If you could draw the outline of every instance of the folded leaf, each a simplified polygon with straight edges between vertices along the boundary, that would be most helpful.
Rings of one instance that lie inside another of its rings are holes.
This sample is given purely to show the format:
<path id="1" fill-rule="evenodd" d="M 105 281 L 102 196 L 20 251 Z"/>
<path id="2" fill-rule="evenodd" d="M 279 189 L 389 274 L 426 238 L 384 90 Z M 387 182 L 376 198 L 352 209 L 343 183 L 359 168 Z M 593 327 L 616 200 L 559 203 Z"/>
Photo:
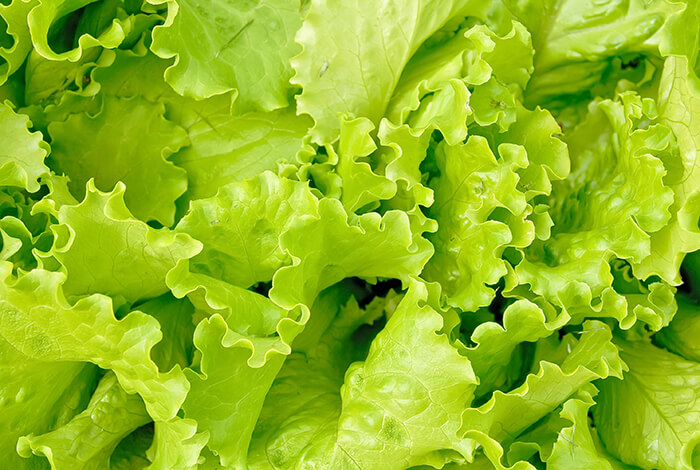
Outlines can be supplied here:
<path id="1" fill-rule="evenodd" d="M 42 434 L 66 423 L 86 406 L 95 387 L 98 371 L 96 366 L 83 362 L 70 361 L 58 362 L 36 359 L 19 351 L 0 334 L 0 354 L 4 360 L 0 364 L 0 411 L 4 415 L 0 427 L 0 453 L 4 465 L 20 470 L 31 470 L 47 468 L 46 461 L 42 457 L 29 455 L 25 459 L 15 452 L 19 437 L 29 433 Z"/>
<path id="2" fill-rule="evenodd" d="M 700 85 L 698 77 L 685 57 L 670 57 L 665 61 L 659 89 L 658 109 L 660 121 L 671 128 L 677 140 L 682 163 L 676 169 L 672 183 L 674 194 L 674 202 L 671 221 L 651 237 L 651 255 L 634 267 L 636 275 L 645 278 L 655 273 L 668 282 L 674 284 L 680 283 L 679 268 L 685 254 L 700 249 L 700 229 L 697 223 L 700 216 L 700 183 L 698 167 L 697 150 L 700 145 Z"/>
<path id="3" fill-rule="evenodd" d="M 74 206 L 64 205 L 58 211 L 58 224 L 51 229 L 57 234 L 52 253 L 62 265 L 67 275 L 64 287 L 67 295 L 99 293 L 115 296 L 122 296 L 130 302 L 157 296 L 166 292 L 165 275 L 179 260 L 191 258 L 201 250 L 201 244 L 185 234 L 172 232 L 166 229 L 155 230 L 143 222 L 133 218 L 123 202 L 125 186 L 119 182 L 111 193 L 102 193 L 95 188 L 94 182 L 89 181 L 85 198 L 80 204 Z"/>
<path id="4" fill-rule="evenodd" d="M 699 304 L 683 295 L 679 294 L 676 298 L 678 302 L 678 311 L 668 326 L 660 331 L 656 336 L 659 343 L 671 351 L 691 361 L 700 362 L 700 345 L 697 340 L 700 334 L 700 306 Z"/>
<path id="5" fill-rule="evenodd" d="M 195 470 L 200 459 L 200 453 L 206 442 L 208 437 L 207 433 L 197 433 L 197 426 L 195 422 L 187 419 L 175 418 L 174 420 L 165 422 L 156 422 L 153 443 L 147 452 L 152 462 L 145 468 L 149 470 L 168 470 L 172 469 L 185 470 Z"/>
<path id="6" fill-rule="evenodd" d="M 52 29 L 66 21 L 67 16 L 94 2 L 96 0 L 61 0 L 51 1 L 39 0 L 39 4 L 29 12 L 27 19 L 34 49 L 42 56 L 51 60 L 67 60 L 73 62 L 80 60 L 85 50 L 97 47 L 113 48 L 119 46 L 126 36 L 125 26 L 116 18 L 102 30 L 94 34 L 83 34 L 76 38 L 76 44 L 66 44 L 68 50 L 62 52 L 56 51 L 49 42 L 49 37 Z"/>
<path id="7" fill-rule="evenodd" d="M 342 392 L 342 409 L 339 417 L 336 440 L 330 447 L 312 450 L 306 454 L 311 466 L 333 468 L 355 468 L 370 469 L 381 468 L 402 469 L 421 464 L 443 465 L 460 454 L 466 455 L 464 443 L 457 435 L 460 426 L 461 412 L 472 400 L 477 381 L 469 362 L 440 330 L 445 326 L 440 309 L 434 309 L 439 294 L 434 285 L 428 286 L 419 281 L 412 281 L 406 295 L 391 316 L 385 327 L 373 341 L 365 361 L 351 365 L 347 372 Z M 433 367 L 433 359 L 441 363 L 440 372 Z M 457 452 L 450 455 L 449 449 Z"/>
<path id="8" fill-rule="evenodd" d="M 300 304 L 311 305 L 320 291 L 347 277 L 374 277 L 397 278 L 407 282 L 411 275 L 418 275 L 432 253 L 432 246 L 418 233 L 414 233 L 411 227 L 409 217 L 401 211 L 389 211 L 383 217 L 374 212 L 357 216 L 357 224 L 348 225 L 347 215 L 338 200 L 325 198 L 320 201 L 318 208 L 318 217 L 298 218 L 281 237 L 280 242 L 282 249 L 288 251 L 293 261 L 292 265 L 281 268 L 274 276 L 270 299 L 284 308 L 290 309 Z"/>
<path id="9" fill-rule="evenodd" d="M 297 152 L 301 150 L 304 136 L 309 126 L 308 118 L 296 116 L 293 109 L 288 108 L 270 113 L 250 113 L 238 116 L 218 114 L 192 124 L 188 129 L 191 145 L 173 156 L 173 162 L 187 171 L 188 175 L 190 200 L 214 196 L 218 188 L 227 184 L 255 176 L 266 170 L 276 170 L 278 161 L 292 161 Z"/>
<path id="10" fill-rule="evenodd" d="M 221 1 L 213 1 L 205 6 L 191 0 L 149 0 L 155 5 L 166 3 L 168 12 L 165 24 L 154 29 L 151 49 L 159 56 L 165 58 L 176 57 L 175 63 L 165 72 L 165 78 L 179 94 L 201 99 L 237 88 L 239 97 L 249 108 L 268 110 L 287 106 L 291 70 L 289 59 L 298 52 L 298 45 L 294 43 L 293 36 L 301 24 L 300 1 L 262 0 L 234 5 Z"/>
<path id="11" fill-rule="evenodd" d="M 29 456 L 33 453 L 47 458 L 53 469 L 99 470 L 109 467 L 110 457 L 120 440 L 134 430 L 151 420 L 139 395 L 128 395 L 119 384 L 115 375 L 110 372 L 101 379 L 86 409 L 62 426 L 46 434 L 21 437 L 18 443 L 18 451 L 20 455 Z"/>
<path id="12" fill-rule="evenodd" d="M 310 132 L 317 143 L 330 143 L 337 137 L 340 126 L 339 113 L 366 117 L 376 124 L 384 113 L 402 71 L 412 55 L 427 38 L 455 16 L 462 16 L 468 2 L 464 0 L 441 0 L 430 5 L 414 1 L 399 6 L 389 1 L 373 2 L 355 0 L 349 3 L 337 4 L 331 1 L 311 2 L 296 39 L 303 47 L 302 52 L 291 60 L 296 74 L 291 81 L 304 88 L 297 100 L 299 112 L 310 114 L 316 123 Z"/>
<path id="13" fill-rule="evenodd" d="M 700 438 L 700 365 L 658 348 L 644 341 L 632 342 L 617 340 L 621 347 L 621 357 L 630 367 L 621 380 L 609 379 L 599 383 L 600 394 L 594 417 L 598 431 L 605 446 L 610 452 L 624 462 L 647 469 L 657 468 L 662 470 L 695 468 L 698 461 L 696 448 Z"/>
<path id="14" fill-rule="evenodd" d="M 438 220 L 438 232 L 427 237 L 435 244 L 436 253 L 426 267 L 425 275 L 427 279 L 440 282 L 448 296 L 449 303 L 464 310 L 474 310 L 489 303 L 494 292 L 485 284 L 494 284 L 507 272 L 501 256 L 504 248 L 513 242 L 513 236 L 505 223 L 488 219 L 496 208 L 503 208 L 515 215 L 523 215 L 527 207 L 524 195 L 516 189 L 518 182 L 517 169 L 527 166 L 528 162 L 523 148 L 503 145 L 499 148 L 501 155 L 498 161 L 489 148 L 487 140 L 480 136 L 473 136 L 464 144 L 455 146 L 439 145 L 435 153 L 435 161 L 440 175 L 428 180 L 428 185 L 435 188 L 435 202 L 428 212 L 428 216 Z"/>
<path id="15" fill-rule="evenodd" d="M 63 274 L 36 269 L 14 280 L 10 274 L 11 266 L 5 261 L 0 267 L 2 280 L 0 287 L 0 335 L 23 354 L 40 361 L 50 361 L 91 362 L 105 369 L 112 369 L 127 393 L 139 393 L 144 400 L 149 413 L 155 419 L 166 420 L 173 417 L 185 398 L 189 385 L 178 366 L 167 372 L 160 372 L 149 356 L 151 348 L 162 338 L 156 320 L 140 312 L 131 313 L 120 321 L 114 317 L 111 299 L 101 295 L 94 295 L 80 299 L 73 306 L 66 301 L 61 288 L 65 278 Z"/>
<path id="16" fill-rule="evenodd" d="M 221 187 L 216 195 L 210 198 L 193 201 L 189 212 L 179 223 L 176 230 L 190 235 L 204 244 L 203 251 L 190 261 L 190 270 L 208 275 L 235 285 L 246 288 L 258 282 L 268 282 L 280 267 L 290 262 L 288 255 L 281 250 L 278 237 L 298 218 L 316 213 L 318 202 L 306 183 L 281 178 L 270 172 L 264 172 L 257 177 Z"/>
<path id="17" fill-rule="evenodd" d="M 173 225 L 175 210 L 175 200 L 184 193 L 187 187 L 187 176 L 185 171 L 165 159 L 188 143 L 185 130 L 164 118 L 164 106 L 149 103 L 139 98 L 129 100 L 105 97 L 102 111 L 97 115 L 73 114 L 66 121 L 50 123 L 48 131 L 52 140 L 52 159 L 58 168 L 72 180 L 68 186 L 77 199 L 85 197 L 85 186 L 90 179 L 94 179 L 95 186 L 102 191 L 110 191 L 119 180 L 126 185 L 125 202 L 131 213 L 145 221 L 155 220 L 166 226 Z"/>
<path id="18" fill-rule="evenodd" d="M 14 0 L 0 6 L 0 16 L 8 28 L 5 34 L 3 34 L 2 47 L 0 47 L 0 56 L 3 60 L 0 64 L 0 84 L 5 82 L 8 78 L 19 69 L 28 54 L 31 50 L 31 41 L 29 28 L 27 22 L 27 14 L 39 3 L 38 0 Z"/>
<path id="19" fill-rule="evenodd" d="M 620 359 L 617 348 L 611 341 L 611 330 L 601 322 L 592 321 L 584 323 L 584 331 L 579 341 L 574 342 L 573 346 L 560 365 L 544 361 L 540 362 L 537 373 L 528 375 L 524 384 L 507 393 L 496 391 L 488 402 L 480 407 L 465 410 L 462 416 L 461 432 L 477 431 L 486 434 L 506 447 L 512 443 L 518 436 L 532 425 L 552 412 L 580 388 L 594 380 L 610 376 L 621 377 L 624 364 Z M 517 410 L 517 415 L 513 416 L 513 410 Z"/>
<path id="20" fill-rule="evenodd" d="M 48 145 L 43 141 L 40 133 L 34 132 L 29 132 L 28 128 L 32 125 L 26 115 L 16 114 L 8 103 L 1 103 L 0 108 L 0 135 L 4 144 L 4 149 L 0 158 L 0 185 L 7 186 L 15 186 L 23 188 L 30 192 L 36 192 L 39 188 L 38 179 L 50 172 L 43 162 L 49 151 Z"/>

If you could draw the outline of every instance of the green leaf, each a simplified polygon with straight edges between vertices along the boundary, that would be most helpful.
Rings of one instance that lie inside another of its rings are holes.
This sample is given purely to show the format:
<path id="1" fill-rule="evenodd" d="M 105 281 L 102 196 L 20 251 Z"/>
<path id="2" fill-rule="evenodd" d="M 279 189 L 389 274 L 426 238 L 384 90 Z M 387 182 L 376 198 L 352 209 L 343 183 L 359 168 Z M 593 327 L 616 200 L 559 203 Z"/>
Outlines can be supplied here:
<path id="1" fill-rule="evenodd" d="M 533 303 L 527 300 L 518 300 L 506 308 L 503 314 L 503 326 L 493 322 L 485 322 L 478 325 L 471 336 L 471 341 L 477 345 L 465 351 L 479 380 L 475 396 L 479 398 L 496 389 L 506 389 L 518 378 L 522 364 L 520 360 L 521 350 L 517 347 L 524 342 L 534 342 L 542 338 L 549 336 L 552 332 L 566 323 L 567 318 L 563 316 L 548 322 L 543 310 Z"/>
<path id="2" fill-rule="evenodd" d="M 550 239 L 535 242 L 525 250 L 525 258 L 515 269 L 520 282 L 530 284 L 533 291 L 557 305 L 566 308 L 574 317 L 578 308 L 582 308 L 590 316 L 600 316 L 592 312 L 591 300 L 599 297 L 609 305 L 617 302 L 619 307 L 596 310 L 617 318 L 623 328 L 629 328 L 638 316 L 658 329 L 668 322 L 669 318 L 652 311 L 647 313 L 634 311 L 636 302 L 630 299 L 629 314 L 622 298 L 612 289 L 613 278 L 609 264 L 613 258 L 629 259 L 633 267 L 651 254 L 650 237 L 668 222 L 674 197 L 666 182 L 673 177 L 679 159 L 676 140 L 668 127 L 656 121 L 656 112 L 652 100 L 641 98 L 630 91 L 613 100 L 595 101 L 590 105 L 587 117 L 566 136 L 573 168 L 567 179 L 554 184 L 548 203 L 554 224 Z"/>
<path id="3" fill-rule="evenodd" d="M 591 383 L 583 387 L 554 412 L 538 422 L 524 434 L 520 435 L 517 441 L 510 446 L 507 457 L 510 462 L 538 459 L 546 463 L 547 468 L 558 469 L 578 469 L 599 468 L 607 470 L 638 470 L 638 468 L 624 464 L 608 454 L 601 442 L 590 417 L 590 408 L 596 404 L 594 400 L 599 390 Z"/>
<path id="4" fill-rule="evenodd" d="M 0 354 L 4 360 L 0 363 L 0 410 L 4 418 L 0 427 L 0 453 L 4 465 L 20 470 L 35 470 L 49 468 L 44 458 L 35 456 L 21 457 L 16 452 L 17 439 L 28 433 L 44 433 L 67 422 L 86 406 L 97 381 L 97 367 L 87 363 L 71 361 L 57 362 L 36 359 L 24 354 L 17 349 L 0 334 Z"/>
<path id="5" fill-rule="evenodd" d="M 201 120 L 188 127 L 191 145 L 173 156 L 173 163 L 187 170 L 189 185 L 188 195 L 191 200 L 214 196 L 218 188 L 227 184 L 255 176 L 266 170 L 277 170 L 277 161 L 293 161 L 295 156 L 301 149 L 309 124 L 308 118 L 296 116 L 293 109 L 287 108 L 269 113 L 251 113 L 233 116 L 225 114 L 217 114 Z"/>
<path id="6" fill-rule="evenodd" d="M 700 306 L 696 302 L 679 293 L 676 298 L 678 302 L 678 311 L 668 326 L 660 331 L 655 335 L 659 343 L 671 351 L 682 356 L 686 359 L 692 361 L 700 362 L 700 345 L 697 340 L 700 334 Z"/>
<path id="7" fill-rule="evenodd" d="M 507 447 L 522 433 L 532 425 L 553 411 L 579 389 L 594 380 L 610 376 L 621 377 L 624 364 L 620 359 L 616 346 L 611 342 L 612 336 L 609 328 L 601 322 L 592 321 L 584 323 L 584 331 L 580 339 L 568 342 L 567 351 L 563 352 L 564 358 L 560 365 L 542 360 L 537 367 L 537 373 L 529 374 L 522 385 L 507 393 L 496 391 L 488 402 L 478 408 L 472 408 L 465 410 L 462 416 L 462 432 L 470 436 L 469 432 L 476 431 L 483 433 L 499 442 L 501 446 Z M 517 410 L 517 415 L 513 416 L 513 410 Z"/>
<path id="8" fill-rule="evenodd" d="M 617 340 L 621 347 L 621 357 L 630 367 L 621 380 L 608 379 L 599 384 L 600 394 L 597 406 L 594 410 L 594 417 L 598 431 L 605 446 L 610 452 L 624 462 L 647 469 L 656 468 L 661 470 L 692 469 L 696 465 L 695 447 L 700 440 L 700 403 L 697 398 L 700 392 L 700 364 L 685 360 L 678 356 L 655 347 L 644 341 L 632 342 Z"/>
<path id="9" fill-rule="evenodd" d="M 169 419 L 174 416 L 185 398 L 189 385 L 178 366 L 165 373 L 160 372 L 149 356 L 151 348 L 162 338 L 156 320 L 140 312 L 134 312 L 119 321 L 114 317 L 111 298 L 100 295 L 94 295 L 80 299 L 73 305 L 69 304 L 63 296 L 62 287 L 65 278 L 63 274 L 36 269 L 14 280 L 10 273 L 11 266 L 6 262 L 0 265 L 3 281 L 0 286 L 0 335 L 19 351 L 32 358 L 43 361 L 68 361 L 91 362 L 105 369 L 112 369 L 127 393 L 139 393 L 144 400 L 149 413 L 155 419 Z"/>
<path id="10" fill-rule="evenodd" d="M 482 85 L 493 75 L 506 85 L 515 84 L 521 91 L 525 86 L 533 70 L 532 58 L 534 53 L 530 40 L 530 33 L 519 23 L 511 21 L 511 30 L 501 37 L 482 24 L 476 25 L 465 31 L 461 30 L 446 42 L 427 42 L 422 45 L 407 64 L 397 85 L 386 112 L 386 117 L 394 123 L 408 122 L 409 113 L 417 109 L 425 96 L 442 88 L 451 80 L 459 79 L 470 85 Z M 450 133 L 443 132 L 450 143 L 455 144 L 457 140 L 450 140 Z"/>
<path id="11" fill-rule="evenodd" d="M 356 0 L 349 3 L 311 2 L 296 39 L 303 47 L 302 52 L 291 60 L 296 73 L 291 82 L 302 86 L 303 91 L 297 98 L 299 112 L 309 114 L 316 123 L 310 132 L 314 141 L 325 144 L 336 140 L 340 127 L 339 113 L 357 117 L 367 117 L 376 125 L 383 115 L 404 68 L 411 57 L 425 40 L 454 17 L 462 15 L 468 2 L 464 0 L 441 0 L 428 4 L 412 1 L 398 5 L 386 0 L 377 3 L 364 0 Z"/>
<path id="12" fill-rule="evenodd" d="M 81 59 L 85 51 L 95 47 L 114 48 L 120 45 L 126 36 L 125 26 L 117 17 L 111 23 L 107 23 L 103 29 L 93 34 L 79 34 L 73 44 L 73 37 L 56 38 L 58 44 L 51 44 L 49 39 L 56 27 L 63 29 L 68 18 L 72 14 L 95 1 L 96 0 L 57 0 L 53 1 L 39 0 L 39 4 L 30 11 L 27 18 L 33 46 L 35 51 L 43 57 L 55 61 L 67 60 L 71 62 L 76 62 Z M 64 44 L 59 43 L 63 38 Z"/>
<path id="13" fill-rule="evenodd" d="M 19 69 L 32 47 L 30 33 L 27 22 L 27 14 L 40 2 L 37 0 L 13 0 L 4 4 L 0 5 L 0 15 L 6 26 L 6 32 L 3 32 L 2 48 L 0 46 L 0 56 L 4 60 L 0 65 L 0 83 L 4 83 L 13 74 Z M 10 42 L 5 42 L 7 37 Z"/>
<path id="14" fill-rule="evenodd" d="M 260 282 L 268 282 L 280 267 L 290 263 L 289 256 L 280 248 L 279 236 L 288 229 L 295 219 L 316 213 L 318 202 L 309 189 L 308 184 L 282 178 L 270 172 L 264 172 L 256 177 L 220 187 L 216 195 L 210 198 L 193 201 L 189 212 L 179 223 L 176 230 L 190 235 L 204 244 L 202 252 L 190 260 L 190 271 L 202 273 L 238 286 L 246 288 Z"/>
<path id="15" fill-rule="evenodd" d="M 428 185 L 435 190 L 435 202 L 428 212 L 428 216 L 438 221 L 438 233 L 428 235 L 428 239 L 434 244 L 436 252 L 426 267 L 424 275 L 428 280 L 441 282 L 450 304 L 464 310 L 474 310 L 489 303 L 493 296 L 493 290 L 485 284 L 495 284 L 506 272 L 505 262 L 500 258 L 504 248 L 515 241 L 513 235 L 506 224 L 497 220 L 490 220 L 490 216 L 496 208 L 504 208 L 515 216 L 524 216 L 527 206 L 524 194 L 516 189 L 519 179 L 516 171 L 528 165 L 523 147 L 503 144 L 499 147 L 500 158 L 496 159 L 489 147 L 487 140 L 480 136 L 472 136 L 466 143 L 454 146 L 440 144 L 435 151 L 435 163 L 440 174 L 428 180 Z"/>
<path id="16" fill-rule="evenodd" d="M 102 193 L 96 189 L 94 183 L 89 181 L 85 198 L 80 204 L 74 206 L 64 205 L 58 211 L 58 225 L 51 227 L 57 237 L 51 252 L 62 265 L 68 276 L 64 287 L 67 295 L 78 295 L 98 292 L 113 296 L 121 296 L 131 302 L 161 295 L 167 291 L 165 275 L 179 260 L 191 258 L 201 250 L 201 244 L 185 234 L 173 232 L 167 229 L 155 230 L 143 222 L 132 218 L 123 201 L 125 186 L 119 182 L 111 193 Z"/>
<path id="17" fill-rule="evenodd" d="M 169 470 L 173 469 L 184 470 L 196 470 L 200 457 L 200 453 L 209 438 L 207 433 L 197 433 L 197 424 L 192 420 L 177 418 L 166 422 L 156 422 L 154 434 L 153 443 L 147 452 L 152 463 L 145 468 L 149 470 Z"/>
<path id="18" fill-rule="evenodd" d="M 461 420 L 461 411 L 471 402 L 477 382 L 469 362 L 441 331 L 445 324 L 441 309 L 435 305 L 439 297 L 438 287 L 415 280 L 410 283 L 408 292 L 391 316 L 386 326 L 373 341 L 365 361 L 351 365 L 347 372 L 342 392 L 342 410 L 338 421 L 337 438 L 331 449 L 307 453 L 312 463 L 329 468 L 402 469 L 421 464 L 443 464 L 456 456 L 442 451 L 453 450 L 465 456 L 463 442 L 457 435 Z M 440 373 L 435 369 L 433 361 L 440 361 Z"/>
<path id="19" fill-rule="evenodd" d="M 139 395 L 128 395 L 119 384 L 115 375 L 109 371 L 100 381 L 86 409 L 65 424 L 48 433 L 36 436 L 32 434 L 20 438 L 17 446 L 18 454 L 28 457 L 33 453 L 47 458 L 54 470 L 78 470 L 101 469 L 108 468 L 111 455 L 121 439 L 142 425 L 151 421 Z"/>
<path id="20" fill-rule="evenodd" d="M 25 189 L 30 192 L 36 192 L 39 188 L 38 178 L 48 175 L 49 169 L 45 166 L 44 161 L 49 151 L 49 147 L 42 139 L 41 133 L 28 131 L 31 123 L 26 115 L 15 113 L 9 103 L 0 103 L 0 136 L 4 144 L 4 149 L 0 155 L 0 186 L 16 186 Z"/>
<path id="21" fill-rule="evenodd" d="M 318 217 L 298 218 L 280 238 L 280 246 L 291 255 L 293 263 L 278 270 L 274 277 L 270 298 L 280 306 L 290 309 L 299 304 L 311 305 L 322 290 L 350 276 L 397 278 L 407 282 L 411 277 L 419 274 L 432 254 L 431 244 L 412 228 L 408 215 L 401 211 L 388 211 L 382 216 L 376 213 L 367 213 L 356 218 L 356 223 L 348 224 L 348 218 L 339 200 L 324 198 L 319 202 Z"/>
<path id="22" fill-rule="evenodd" d="M 37 260 L 33 253 L 35 243 L 39 243 L 39 236 L 35 237 L 24 224 L 21 220 L 11 216 L 4 216 L 0 221 L 0 235 L 2 238 L 2 249 L 0 252 L 0 260 L 13 262 L 13 270 L 21 269 L 28 271 L 38 266 Z"/>
<path id="23" fill-rule="evenodd" d="M 548 468 L 557 469 L 585 470 L 592 468 L 604 470 L 613 470 L 617 468 L 606 456 L 597 439 L 596 430 L 590 426 L 588 415 L 590 407 L 596 404 L 593 398 L 587 393 L 582 391 L 578 396 L 565 402 L 560 413 L 561 417 L 570 422 L 571 426 L 564 427 L 559 432 L 550 454 L 546 460 Z"/>
<path id="24" fill-rule="evenodd" d="M 293 468 L 310 449 L 323 448 L 335 441 L 338 419 L 341 408 L 340 392 L 346 369 L 353 361 L 365 359 L 372 337 L 362 338 L 358 334 L 362 325 L 375 322 L 381 315 L 391 313 L 399 300 L 397 295 L 391 293 L 385 298 L 376 298 L 362 310 L 342 283 L 322 291 L 312 308 L 309 322 L 294 344 L 295 351 L 289 356 L 269 391 L 252 439 L 249 454 L 249 467 L 254 468 Z"/>
<path id="25" fill-rule="evenodd" d="M 505 0 L 505 5 L 528 29 L 532 35 L 533 46 L 536 52 L 534 60 L 535 72 L 528 86 L 527 93 L 527 102 L 545 104 L 560 95 L 575 95 L 565 97 L 570 101 L 580 94 L 586 95 L 611 69 L 615 58 L 626 54 L 633 57 L 646 53 L 658 53 L 659 35 L 655 35 L 672 15 L 682 9 L 681 4 L 664 1 L 647 2 L 643 0 L 600 2 L 593 0 Z"/>
<path id="26" fill-rule="evenodd" d="M 168 281 L 177 297 L 187 295 L 199 312 L 209 316 L 200 322 L 194 334 L 194 343 L 201 354 L 200 371 L 186 370 L 192 388 L 183 406 L 186 417 L 195 420 L 201 430 L 211 433 L 207 446 L 220 458 L 222 465 L 244 466 L 249 442 L 267 391 L 291 349 L 290 345 L 308 319 L 308 310 L 288 312 L 261 295 L 204 275 L 188 273 L 183 264 L 169 274 Z M 215 402 L 209 399 L 213 396 L 219 397 Z"/>
<path id="27" fill-rule="evenodd" d="M 100 63 L 104 56 L 97 51 L 85 55 L 77 62 L 58 62 L 43 58 L 33 50 L 29 55 L 25 65 L 25 74 L 24 97 L 20 102 L 27 105 L 19 110 L 28 115 L 36 129 L 48 136 L 48 125 L 54 121 L 65 121 L 71 114 L 82 113 L 98 114 L 100 110 L 100 101 L 83 96 L 90 91 L 90 83 L 86 87 L 85 82 L 88 71 Z"/>
<path id="28" fill-rule="evenodd" d="M 341 196 L 340 198 L 349 214 L 365 206 L 376 203 L 380 200 L 391 198 L 396 192 L 395 185 L 386 178 L 375 173 L 366 159 L 377 147 L 370 134 L 374 129 L 374 125 L 368 120 L 364 118 L 350 120 L 342 119 L 339 140 L 337 151 L 331 146 L 326 147 L 331 161 L 337 161 L 336 170 L 342 185 Z"/>
<path id="29" fill-rule="evenodd" d="M 165 79 L 180 94 L 198 99 L 202 99 L 236 89 L 245 109 L 269 110 L 288 105 L 289 82 L 292 72 L 289 59 L 298 52 L 298 45 L 294 43 L 293 36 L 301 24 L 300 6 L 298 1 L 270 0 L 247 1 L 232 5 L 222 0 L 213 1 L 205 5 L 192 0 L 150 0 L 153 5 L 166 4 L 168 9 L 165 24 L 154 28 L 151 49 L 162 58 L 176 57 L 174 64 L 165 71 Z"/>
<path id="30" fill-rule="evenodd" d="M 690 253 L 683 259 L 682 271 L 685 275 L 684 281 L 689 287 L 691 292 L 691 296 L 700 301 L 700 251 L 695 251 L 697 252 Z"/>
<path id="31" fill-rule="evenodd" d="M 119 99 L 107 96 L 104 100 L 102 111 L 95 116 L 84 114 L 72 114 L 66 121 L 50 123 L 48 130 L 52 140 L 52 152 L 51 159 L 62 172 L 70 177 L 69 189 L 79 199 L 84 198 L 86 183 L 93 177 L 97 188 L 109 192 L 119 180 L 126 185 L 125 202 L 132 214 L 145 221 L 155 220 L 166 226 L 173 225 L 175 210 L 175 200 L 184 193 L 187 187 L 187 176 L 185 171 L 165 159 L 188 143 L 187 135 L 182 128 L 164 118 L 165 110 L 163 104 L 152 104 L 142 99 Z"/>
<path id="32" fill-rule="evenodd" d="M 202 354 L 201 374 L 189 371 L 187 375 L 192 385 L 183 407 L 186 417 L 193 418 L 201 429 L 211 434 L 207 446 L 218 455 L 223 466 L 241 467 L 245 465 L 249 442 L 267 391 L 282 365 L 286 356 L 265 343 L 273 343 L 274 338 L 257 340 L 229 329 L 221 315 L 215 315 L 199 323 L 193 341 Z M 233 318 L 229 322 L 233 323 L 237 320 Z"/>
<path id="33" fill-rule="evenodd" d="M 671 129 L 677 140 L 681 157 L 682 167 L 676 169 L 671 185 L 674 192 L 674 203 L 671 208 L 672 220 L 651 237 L 651 255 L 634 266 L 635 274 L 643 278 L 656 274 L 668 282 L 674 284 L 680 284 L 679 268 L 685 254 L 700 249 L 700 228 L 697 221 L 700 216 L 700 163 L 697 158 L 697 150 L 700 145 L 700 83 L 697 76 L 690 67 L 687 59 L 683 57 L 669 57 L 665 62 L 659 86 L 658 104 L 660 121 Z"/>
<path id="34" fill-rule="evenodd" d="M 152 443 L 153 439 L 154 429 L 153 423 L 148 423 L 130 434 L 120 442 L 110 458 L 110 470 L 142 470 L 148 466 L 150 462 L 146 457 L 146 452 Z"/>
<path id="35" fill-rule="evenodd" d="M 194 315 L 194 309 L 190 301 L 176 299 L 171 294 L 167 294 L 138 305 L 137 310 L 153 317 L 159 322 L 162 333 L 163 339 L 155 345 L 151 351 L 151 357 L 161 370 L 169 370 L 176 365 L 186 368 L 191 365 L 194 348 L 192 341 L 195 328 Z"/>

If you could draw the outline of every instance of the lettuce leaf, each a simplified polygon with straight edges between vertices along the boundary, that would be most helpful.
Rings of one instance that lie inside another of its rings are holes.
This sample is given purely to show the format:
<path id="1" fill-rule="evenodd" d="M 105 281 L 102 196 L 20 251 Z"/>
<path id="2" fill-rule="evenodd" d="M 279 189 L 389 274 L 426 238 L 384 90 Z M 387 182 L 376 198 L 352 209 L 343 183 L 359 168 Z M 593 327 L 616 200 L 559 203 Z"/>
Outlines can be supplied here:
<path id="1" fill-rule="evenodd" d="M 376 0 L 4 0 L 0 2 L 0 178 L 0 359 L 0 467 L 11 469 L 200 470 L 541 469 L 668 470 L 700 468 L 699 352 L 700 314 L 700 107 L 700 2 L 693 0 Z"/>

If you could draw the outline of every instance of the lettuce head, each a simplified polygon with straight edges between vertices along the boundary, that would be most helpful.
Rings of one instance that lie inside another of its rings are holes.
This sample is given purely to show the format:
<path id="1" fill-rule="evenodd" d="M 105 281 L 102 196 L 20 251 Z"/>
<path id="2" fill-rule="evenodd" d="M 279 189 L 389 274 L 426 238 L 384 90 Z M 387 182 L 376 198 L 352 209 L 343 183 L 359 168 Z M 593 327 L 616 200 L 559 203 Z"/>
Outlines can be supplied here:
<path id="1" fill-rule="evenodd" d="M 0 0 L 0 470 L 696 470 L 700 464 L 700 0 Z"/>

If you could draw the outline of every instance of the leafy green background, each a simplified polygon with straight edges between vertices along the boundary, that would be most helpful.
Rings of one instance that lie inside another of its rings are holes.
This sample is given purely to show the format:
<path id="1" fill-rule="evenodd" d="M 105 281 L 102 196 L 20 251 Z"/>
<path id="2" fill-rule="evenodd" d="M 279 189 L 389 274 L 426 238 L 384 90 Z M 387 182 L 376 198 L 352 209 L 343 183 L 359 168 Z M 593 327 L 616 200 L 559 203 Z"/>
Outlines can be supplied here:
<path id="1" fill-rule="evenodd" d="M 262 470 L 699 469 L 700 459 L 700 1 L 690 0 L 5 0 L 0 3 L 0 415 L 0 470 Z"/>

